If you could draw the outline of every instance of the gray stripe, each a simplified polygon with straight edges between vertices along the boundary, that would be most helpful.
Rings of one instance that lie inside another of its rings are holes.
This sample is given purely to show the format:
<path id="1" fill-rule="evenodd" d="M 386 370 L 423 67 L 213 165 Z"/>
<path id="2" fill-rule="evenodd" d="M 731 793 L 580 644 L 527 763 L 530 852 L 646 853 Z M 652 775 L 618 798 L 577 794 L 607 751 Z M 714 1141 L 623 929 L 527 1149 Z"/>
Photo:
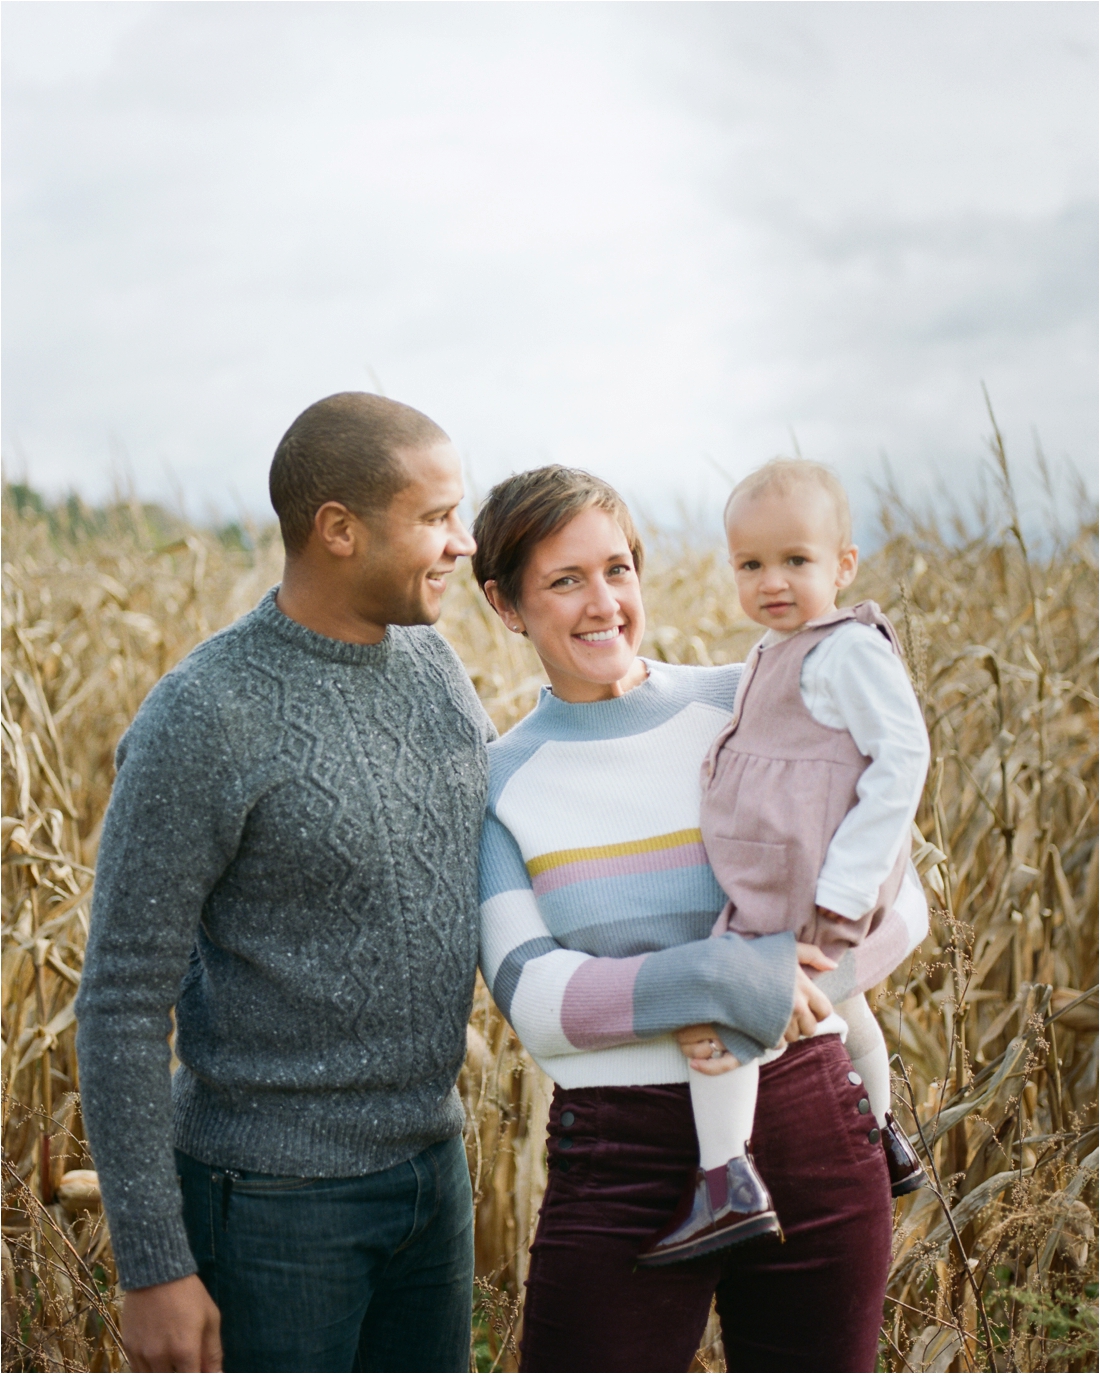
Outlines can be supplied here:
<path id="1" fill-rule="evenodd" d="M 648 956 L 640 966 L 634 988 L 634 1033 L 642 1039 L 696 1023 L 714 1023 L 730 1030 L 722 1036 L 729 1049 L 743 1062 L 757 1056 L 768 1046 L 776 1043 L 786 1027 L 792 1008 L 796 965 L 794 936 L 787 933 L 750 940 L 731 934 L 679 946 Z"/>
<path id="2" fill-rule="evenodd" d="M 718 913 L 713 908 L 705 911 L 691 911 L 668 914 L 646 915 L 586 926 L 560 935 L 559 943 L 566 947 L 600 957 L 626 958 L 704 939 L 710 935 Z"/>
<path id="3" fill-rule="evenodd" d="M 494 999 L 505 1018 L 511 1021 L 511 1005 L 525 962 L 559 948 L 559 944 L 551 937 L 545 936 L 530 940 L 511 950 L 499 966 L 492 990 Z"/>
<path id="4" fill-rule="evenodd" d="M 846 1000 L 856 993 L 855 956 L 851 950 L 847 950 L 840 956 L 837 969 L 816 974 L 814 980 L 819 989 L 835 1004 Z"/>

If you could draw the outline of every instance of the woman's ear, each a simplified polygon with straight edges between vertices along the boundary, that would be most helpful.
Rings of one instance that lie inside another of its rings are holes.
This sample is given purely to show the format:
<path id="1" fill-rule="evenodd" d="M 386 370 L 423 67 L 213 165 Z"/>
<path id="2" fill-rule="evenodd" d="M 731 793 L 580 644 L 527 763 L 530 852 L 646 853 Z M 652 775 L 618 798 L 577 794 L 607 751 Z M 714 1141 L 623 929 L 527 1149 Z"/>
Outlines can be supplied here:
<path id="1" fill-rule="evenodd" d="M 525 627 L 517 610 L 504 596 L 495 580 L 488 580 L 484 585 L 484 592 L 491 605 L 508 629 L 515 633 L 526 635 Z"/>

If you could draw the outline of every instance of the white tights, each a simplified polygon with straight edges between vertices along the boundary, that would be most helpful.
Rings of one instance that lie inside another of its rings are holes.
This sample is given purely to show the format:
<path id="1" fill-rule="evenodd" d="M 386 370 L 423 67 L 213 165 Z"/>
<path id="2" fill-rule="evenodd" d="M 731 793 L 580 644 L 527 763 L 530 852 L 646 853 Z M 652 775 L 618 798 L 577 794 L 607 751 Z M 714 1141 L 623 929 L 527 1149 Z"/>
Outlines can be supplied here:
<path id="1" fill-rule="evenodd" d="M 759 1078 L 759 1063 L 752 1061 L 720 1075 L 707 1075 L 689 1069 L 689 1082 L 694 1119 L 700 1148 L 700 1167 L 707 1170 L 719 1167 L 729 1159 L 743 1155 L 752 1132 Z M 882 1127 L 890 1107 L 890 1080 L 888 1055 L 882 1033 L 865 997 L 859 995 L 835 1006 L 848 1025 L 847 1049 L 855 1070 L 861 1077 L 876 1121 Z"/>

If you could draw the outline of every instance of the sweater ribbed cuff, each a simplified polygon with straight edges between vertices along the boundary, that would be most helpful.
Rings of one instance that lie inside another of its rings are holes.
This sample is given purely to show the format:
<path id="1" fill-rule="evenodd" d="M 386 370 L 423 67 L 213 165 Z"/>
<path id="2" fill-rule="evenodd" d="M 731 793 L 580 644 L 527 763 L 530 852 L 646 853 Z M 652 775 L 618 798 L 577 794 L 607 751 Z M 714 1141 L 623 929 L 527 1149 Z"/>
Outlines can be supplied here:
<path id="1" fill-rule="evenodd" d="M 112 1245 L 121 1286 L 126 1291 L 144 1288 L 176 1280 L 197 1272 L 197 1265 L 189 1245 L 182 1218 L 178 1215 L 173 1217 L 145 1218 L 123 1221 L 117 1218 L 111 1230 Z"/>
<path id="2" fill-rule="evenodd" d="M 776 1045 L 786 1029 L 793 1009 L 797 968 L 797 956 L 793 934 L 783 933 L 746 941 L 730 932 L 718 938 L 728 962 L 723 978 L 729 1015 L 716 1017 L 717 1022 L 726 1026 L 736 1018 L 741 1036 L 755 1041 L 766 1049 Z M 731 1052 L 737 1055 L 737 1051 L 730 1045 Z"/>

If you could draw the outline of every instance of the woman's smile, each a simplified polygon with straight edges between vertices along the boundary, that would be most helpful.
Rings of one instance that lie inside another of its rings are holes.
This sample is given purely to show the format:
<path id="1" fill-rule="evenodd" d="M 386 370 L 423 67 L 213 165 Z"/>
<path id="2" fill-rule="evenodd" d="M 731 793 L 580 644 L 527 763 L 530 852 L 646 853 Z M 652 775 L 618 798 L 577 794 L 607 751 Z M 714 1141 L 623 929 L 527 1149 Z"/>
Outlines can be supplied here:
<path id="1" fill-rule="evenodd" d="M 646 625 L 639 582 L 629 542 L 614 517 L 601 508 L 591 506 L 536 546 L 525 569 L 518 606 L 502 608 L 505 621 L 512 629 L 526 633 L 541 660 L 556 696 L 570 702 L 600 701 L 620 695 L 645 681 L 646 667 L 637 656 Z"/>

